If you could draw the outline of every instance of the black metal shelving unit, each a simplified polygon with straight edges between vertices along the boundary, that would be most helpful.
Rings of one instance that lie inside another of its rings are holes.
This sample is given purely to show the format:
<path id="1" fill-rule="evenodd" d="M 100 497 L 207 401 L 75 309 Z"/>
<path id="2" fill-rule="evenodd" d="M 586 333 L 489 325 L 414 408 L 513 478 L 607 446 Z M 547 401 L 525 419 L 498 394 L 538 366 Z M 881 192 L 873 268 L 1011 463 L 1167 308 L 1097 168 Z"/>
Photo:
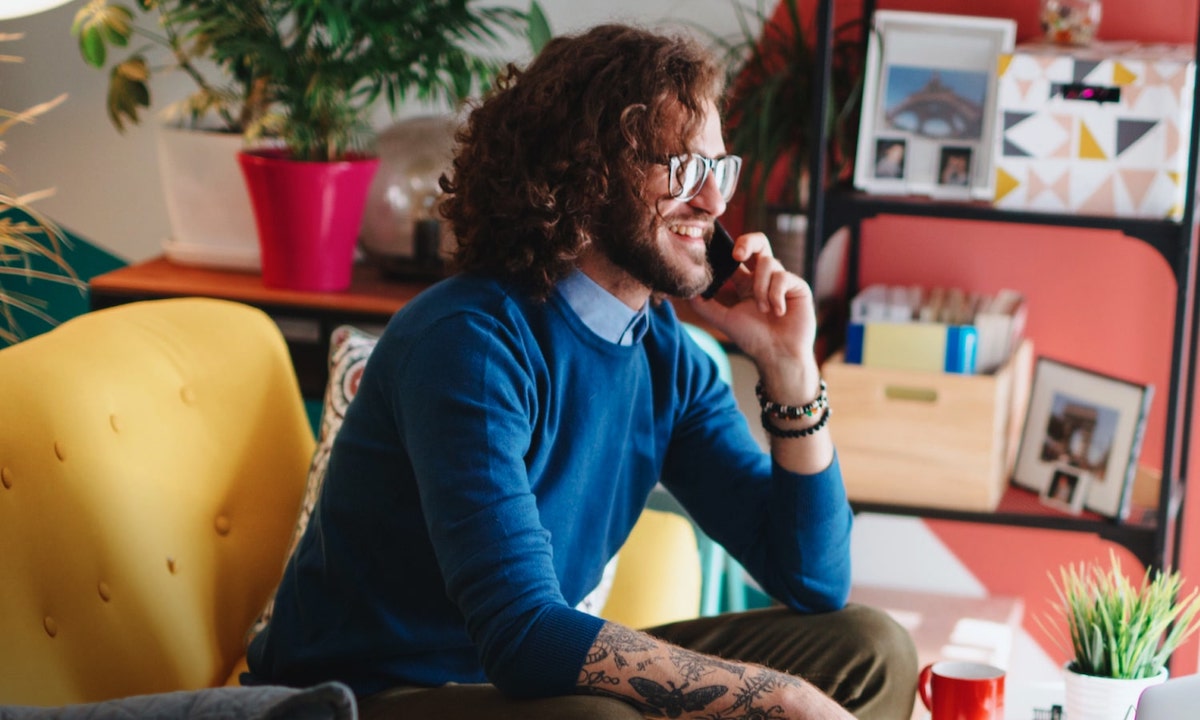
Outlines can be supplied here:
<path id="1" fill-rule="evenodd" d="M 861 221 L 885 215 L 985 222 L 1068 227 L 1115 231 L 1149 245 L 1167 261 L 1176 282 L 1171 367 L 1166 394 L 1165 435 L 1159 505 L 1148 519 L 1136 523 L 1086 519 L 1063 514 L 1007 512 L 980 513 L 895 505 L 856 503 L 855 510 L 961 521 L 1091 533 L 1125 546 L 1148 567 L 1175 568 L 1181 542 L 1181 521 L 1186 488 L 1200 310 L 1196 290 L 1196 203 L 1197 159 L 1200 152 L 1200 80 L 1194 84 L 1189 153 L 1184 212 L 1180 221 L 1007 211 L 986 203 L 943 201 L 911 196 L 895 197 L 865 194 L 842 185 L 828 187 L 824 181 L 830 161 L 820 118 L 826 117 L 832 65 L 833 0 L 818 0 L 815 46 L 822 80 L 813 84 L 812 137 L 823 138 L 812 154 L 805 266 L 815 272 L 819 254 L 834 232 L 846 227 L 850 233 L 847 252 L 847 303 L 857 287 Z M 867 37 L 876 5 L 875 0 L 863 0 L 863 38 Z M 1200 58 L 1200 27 L 1196 28 L 1194 57 Z"/>

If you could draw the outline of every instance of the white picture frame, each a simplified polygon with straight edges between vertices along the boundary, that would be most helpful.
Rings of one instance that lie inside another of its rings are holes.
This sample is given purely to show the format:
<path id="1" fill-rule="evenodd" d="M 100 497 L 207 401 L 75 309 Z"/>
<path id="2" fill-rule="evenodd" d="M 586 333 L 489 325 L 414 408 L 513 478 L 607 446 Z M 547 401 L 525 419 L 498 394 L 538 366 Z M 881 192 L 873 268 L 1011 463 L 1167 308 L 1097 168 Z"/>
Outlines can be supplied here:
<path id="1" fill-rule="evenodd" d="M 1110 519 L 1123 520 L 1128 516 L 1130 496 L 1154 385 L 1136 383 L 1097 373 L 1045 357 L 1039 357 L 1035 366 L 1028 408 L 1012 478 L 1013 484 L 1038 493 L 1045 504 L 1058 504 L 1069 512 L 1079 512 L 1080 507 Z M 1054 484 L 1065 473 L 1077 477 L 1078 485 L 1068 497 L 1059 494 Z"/>
<path id="2" fill-rule="evenodd" d="M 992 200 L 994 193 L 993 140 L 996 127 L 997 71 L 1000 55 L 1013 51 L 1017 26 L 1013 19 L 883 10 L 873 15 L 873 28 L 869 39 L 854 180 L 855 187 L 870 193 L 901 195 L 927 195 L 939 199 Z"/>

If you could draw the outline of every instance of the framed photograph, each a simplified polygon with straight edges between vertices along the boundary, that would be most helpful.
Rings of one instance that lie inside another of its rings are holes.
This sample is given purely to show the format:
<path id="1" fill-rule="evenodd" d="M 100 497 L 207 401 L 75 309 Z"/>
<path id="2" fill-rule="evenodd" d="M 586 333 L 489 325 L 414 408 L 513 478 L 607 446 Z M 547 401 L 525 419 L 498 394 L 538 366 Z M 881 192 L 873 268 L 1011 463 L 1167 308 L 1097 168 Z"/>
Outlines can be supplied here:
<path id="1" fill-rule="evenodd" d="M 1036 362 L 1028 410 L 1013 475 L 1014 484 L 1038 493 L 1044 501 L 1071 509 L 1079 506 L 1108 518 L 1123 520 L 1129 512 L 1129 495 L 1140 452 L 1145 423 L 1153 393 L 1153 386 L 1134 383 L 1093 372 L 1041 356 Z"/>
<path id="2" fill-rule="evenodd" d="M 1091 473 L 1066 465 L 1060 465 L 1054 469 L 1047 487 L 1041 494 L 1040 499 L 1043 504 L 1077 515 L 1081 513 L 1091 477 Z"/>
<path id="3" fill-rule="evenodd" d="M 992 150 L 995 127 L 997 68 L 1000 55 L 1013 49 L 1017 23 L 1009 19 L 881 10 L 874 13 L 873 30 L 869 42 L 854 184 L 864 191 L 887 194 L 923 194 L 946 199 L 992 199 L 994 188 Z"/>

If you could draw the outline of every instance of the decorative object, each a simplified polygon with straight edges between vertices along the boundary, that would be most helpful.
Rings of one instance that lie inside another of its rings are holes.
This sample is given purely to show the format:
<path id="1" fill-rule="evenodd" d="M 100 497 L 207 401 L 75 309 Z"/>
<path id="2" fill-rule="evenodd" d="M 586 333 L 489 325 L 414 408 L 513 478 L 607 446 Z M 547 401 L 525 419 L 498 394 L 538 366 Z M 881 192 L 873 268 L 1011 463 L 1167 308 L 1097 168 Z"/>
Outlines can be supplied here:
<path id="1" fill-rule="evenodd" d="M 6 279 L 26 280 L 38 279 L 77 287 L 82 295 L 87 288 L 63 257 L 63 244 L 67 237 L 51 220 L 37 213 L 31 205 L 54 192 L 49 189 L 21 194 L 9 185 L 7 174 L 0 174 L 0 344 L 16 343 L 25 336 L 19 319 L 25 314 L 51 325 L 55 322 L 39 305 L 38 300 L 22 294 Z M 67 95 L 60 95 L 52 100 L 21 111 L 0 110 L 0 138 L 16 124 L 32 124 L 40 116 L 63 102 Z M 0 33 L 0 42 L 20 39 L 22 35 Z M 19 62 L 20 58 L 0 54 L 0 62 Z M 26 4 L 21 14 L 44 9 Z M 0 141 L 0 153 L 5 146 Z M 5 12 L 17 10 L 6 7 Z"/>
<path id="2" fill-rule="evenodd" d="M 320 162 L 291 160 L 281 149 L 239 153 L 238 157 L 253 207 L 262 259 L 262 282 L 267 287 L 319 292 L 341 291 L 349 287 L 355 250 L 368 188 L 379 163 L 379 158 L 349 155 L 338 161 Z"/>
<path id="3" fill-rule="evenodd" d="M 1124 519 L 1129 513 L 1129 495 L 1141 446 L 1144 427 L 1153 393 L 1153 385 L 1132 383 L 1040 356 L 1036 363 L 1028 413 L 1012 478 L 1015 484 L 1041 494 L 1047 492 L 1056 473 L 1064 471 L 1077 476 L 1087 484 L 1083 507 L 1108 518 Z"/>
<path id="4" fill-rule="evenodd" d="M 1115 552 L 1110 550 L 1108 568 L 1094 561 L 1061 567 L 1058 578 L 1051 578 L 1058 600 L 1051 615 L 1037 620 L 1071 657 L 1065 669 L 1067 717 L 1073 720 L 1124 720 L 1131 717 L 1140 692 L 1148 685 L 1166 681 L 1168 660 L 1177 648 L 1200 627 L 1200 590 L 1194 589 L 1185 597 L 1180 573 L 1147 570 L 1137 586 L 1126 577 Z M 1046 620 L 1065 622 L 1054 632 L 1046 626 Z"/>
<path id="5" fill-rule="evenodd" d="M 391 111 L 406 98 L 458 101 L 488 82 L 500 63 L 483 57 L 475 48 L 499 45 L 504 34 L 512 34 L 526 22 L 527 15 L 514 9 L 455 0 L 382 0 L 367 4 L 343 4 L 312 0 L 259 0 L 255 17 L 261 20 L 259 32 L 247 33 L 240 27 L 212 27 L 213 54 L 219 63 L 244 62 L 263 83 L 276 109 L 246 130 L 250 138 L 266 134 L 280 138 L 287 151 L 242 153 L 244 174 L 251 168 L 294 161 L 304 180 L 252 191 L 263 256 L 264 283 L 276 287 L 292 287 L 292 272 L 302 263 L 314 268 L 334 263 L 345 267 L 326 270 L 321 288 L 330 292 L 348 287 L 353 252 L 346 253 L 343 240 L 317 239 L 308 247 L 287 247 L 295 235 L 274 225 L 288 219 L 266 213 L 267 199 L 283 208 L 302 208 L 306 200 L 287 196 L 287 188 L 299 189 L 316 175 L 316 168 L 301 168 L 305 164 L 333 163 L 343 165 L 362 157 L 371 135 L 369 119 L 377 100 L 383 99 Z M 322 225 L 311 228 L 357 238 L 371 177 L 346 185 L 338 193 L 362 186 L 354 200 L 344 195 L 338 201 L 347 211 L 340 220 L 349 226 Z M 324 248 L 337 249 L 334 257 L 299 259 L 299 255 Z M 312 289 L 312 277 L 296 278 L 297 289 Z M 241 7 L 242 0 L 218 0 L 217 5 Z M 284 259 L 289 267 L 268 267 Z M 335 278 L 345 278 L 339 288 Z M 339 170 L 334 176 L 349 177 Z M 315 187 L 302 192 L 318 193 Z"/>
<path id="6" fill-rule="evenodd" d="M 991 151 L 993 140 L 998 57 L 1013 49 L 1017 23 L 1009 19 L 880 10 L 875 13 L 866 62 L 866 77 L 854 177 L 855 186 L 868 192 L 890 194 L 923 194 L 946 199 L 992 199 L 994 184 Z"/>
<path id="7" fill-rule="evenodd" d="M 1098 42 L 1086 47 L 1062 46 L 1045 43 L 1019 45 L 1001 61 L 998 88 L 998 127 L 994 147 L 996 184 L 994 199 L 997 208 L 1096 216 L 1118 216 L 1182 220 L 1194 103 L 1195 47 L 1189 44 L 1143 44 L 1128 42 Z"/>
<path id="8" fill-rule="evenodd" d="M 439 177 L 450 171 L 457 120 L 451 115 L 427 115 L 402 120 L 379 133 L 376 146 L 381 163 L 369 191 L 360 242 L 369 259 L 379 265 L 385 274 L 398 278 L 436 279 L 448 272 L 445 258 L 453 252 L 453 237 L 437 213 L 437 204 L 441 196 Z"/>
<path id="9" fill-rule="evenodd" d="M 819 140 L 811 135 L 810 110 L 818 67 L 809 19 L 802 16 L 798 0 L 783 0 L 769 13 L 761 0 L 753 10 L 734 0 L 740 33 L 732 40 L 718 36 L 713 39 L 723 52 L 728 70 L 728 95 L 726 103 L 730 152 L 744 158 L 741 186 L 747 203 L 747 228 L 781 230 L 772 221 L 772 205 L 791 211 L 807 208 L 808 176 L 813 148 Z M 839 24 L 831 36 L 832 81 L 829 93 L 830 113 L 823 123 L 830 139 L 831 179 L 838 178 L 853 160 L 857 124 L 852 121 L 860 100 L 862 84 L 862 59 L 861 21 L 856 19 Z M 777 248 L 776 255 L 788 255 Z"/>
<path id="10" fill-rule="evenodd" d="M 1095 39 L 1102 15 L 1102 0 L 1041 0 L 1039 19 L 1047 40 L 1054 43 L 1065 45 L 1088 45 Z"/>

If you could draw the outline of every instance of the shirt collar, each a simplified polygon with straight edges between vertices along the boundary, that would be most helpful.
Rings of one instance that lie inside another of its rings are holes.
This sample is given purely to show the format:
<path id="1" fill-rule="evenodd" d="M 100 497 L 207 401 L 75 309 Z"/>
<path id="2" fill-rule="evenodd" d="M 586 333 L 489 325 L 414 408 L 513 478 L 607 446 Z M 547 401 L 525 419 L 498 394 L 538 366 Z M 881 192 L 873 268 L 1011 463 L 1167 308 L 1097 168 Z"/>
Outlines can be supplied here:
<path id="1" fill-rule="evenodd" d="M 558 291 L 570 307 L 590 330 L 602 338 L 619 345 L 632 345 L 641 341 L 648 329 L 649 322 L 648 303 L 635 312 L 580 270 L 576 268 L 556 285 Z"/>

